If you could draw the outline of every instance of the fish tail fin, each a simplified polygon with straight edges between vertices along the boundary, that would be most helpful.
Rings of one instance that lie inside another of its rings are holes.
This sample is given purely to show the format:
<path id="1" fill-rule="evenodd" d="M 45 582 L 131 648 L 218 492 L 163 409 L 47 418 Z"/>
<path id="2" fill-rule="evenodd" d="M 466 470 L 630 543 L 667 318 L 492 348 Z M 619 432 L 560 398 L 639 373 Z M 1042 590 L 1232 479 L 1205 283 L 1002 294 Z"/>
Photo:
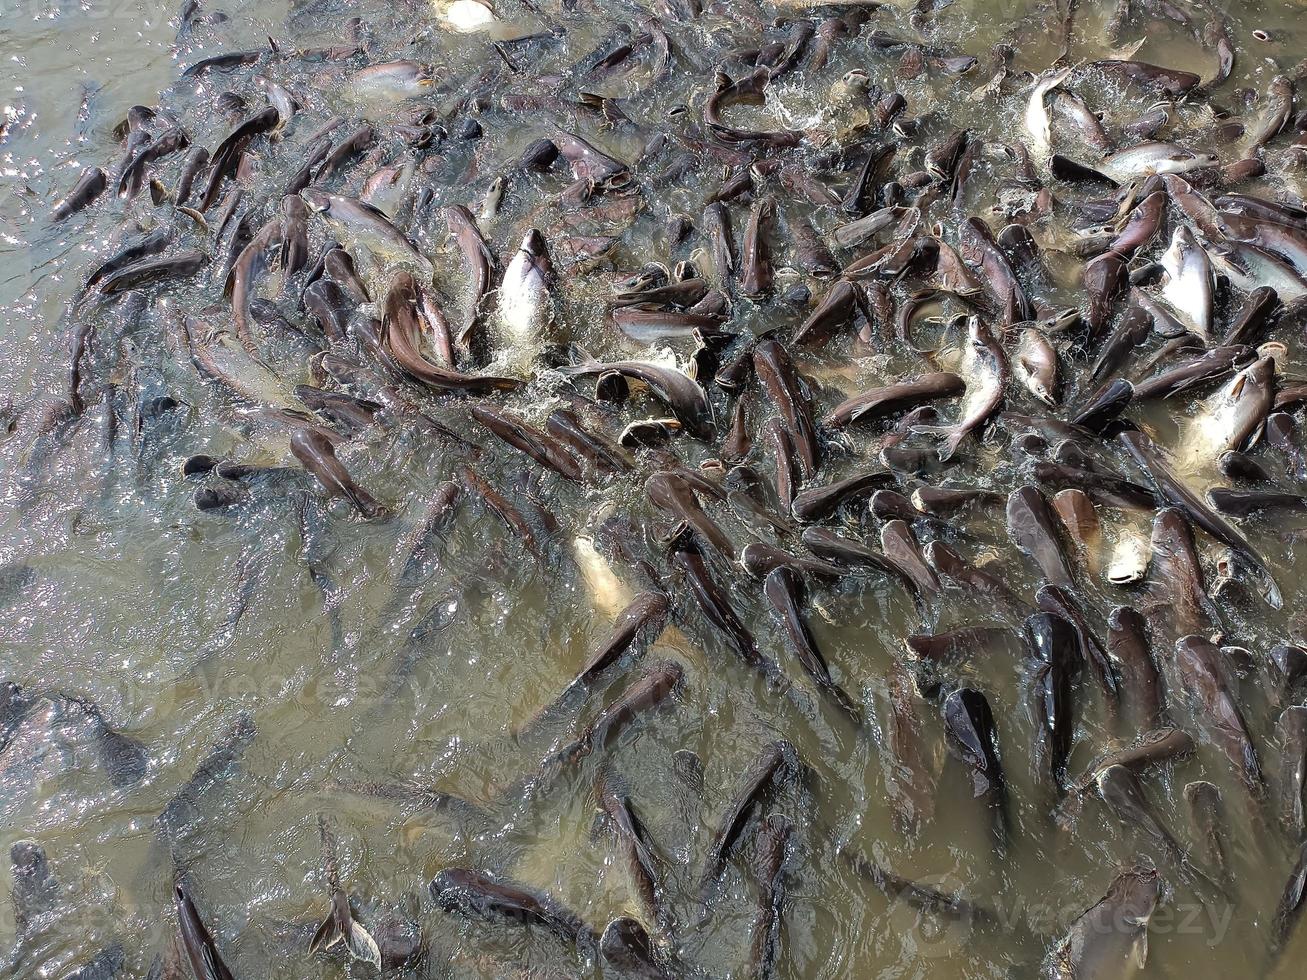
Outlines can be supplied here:
<path id="1" fill-rule="evenodd" d="M 965 430 L 957 426 L 922 425 L 912 427 L 913 434 L 924 434 L 942 437 L 942 442 L 938 451 L 939 461 L 948 462 L 956 452 L 958 447 L 967 434 Z"/>
<path id="2" fill-rule="evenodd" d="M 1262 594 L 1265 601 L 1274 609 L 1280 609 L 1283 605 L 1283 597 L 1277 584 L 1274 580 L 1269 571 L 1263 569 L 1262 574 L 1264 581 L 1264 586 L 1262 590 Z"/>
<path id="3" fill-rule="evenodd" d="M 337 918 L 333 909 L 318 928 L 310 941 L 308 950 L 311 955 L 323 950 L 330 949 L 341 940 L 342 935 L 338 927 Z"/>
<path id="4" fill-rule="evenodd" d="M 353 958 L 370 963 L 380 971 L 382 964 L 381 956 L 378 944 L 368 931 L 351 914 L 348 920 L 345 938 L 348 950 Z"/>
<path id="5" fill-rule="evenodd" d="M 941 462 L 947 462 L 954 456 L 961 442 L 968 435 L 965 429 L 957 428 L 949 431 L 939 452 L 939 458 Z"/>
<path id="6" fill-rule="evenodd" d="M 381 957 L 378 944 L 365 927 L 355 919 L 347 898 L 341 893 L 337 893 L 327 916 L 310 940 L 309 949 L 310 954 L 333 948 L 343 940 L 349 953 L 352 958 L 372 963 L 376 968 L 381 969 Z"/>
<path id="7" fill-rule="evenodd" d="M 560 373 L 566 375 L 582 373 L 600 362 L 584 348 L 574 342 L 567 346 L 567 355 L 571 363 L 566 365 L 560 365 L 554 369 Z"/>

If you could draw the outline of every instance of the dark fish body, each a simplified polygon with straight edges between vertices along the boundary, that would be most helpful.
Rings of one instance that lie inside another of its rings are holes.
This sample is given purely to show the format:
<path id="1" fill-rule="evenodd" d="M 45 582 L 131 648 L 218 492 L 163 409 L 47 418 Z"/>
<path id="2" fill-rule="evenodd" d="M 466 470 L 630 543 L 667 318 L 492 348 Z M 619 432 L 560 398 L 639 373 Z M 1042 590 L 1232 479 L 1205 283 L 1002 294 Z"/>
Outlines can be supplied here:
<path id="1" fill-rule="evenodd" d="M 982 800 L 985 806 L 993 810 L 992 823 L 1000 848 L 1005 847 L 1008 827 L 1006 782 L 998 753 L 996 724 L 989 703 L 981 692 L 967 687 L 952 691 L 945 699 L 942 710 L 947 743 L 954 756 L 969 770 L 974 798 Z"/>
<path id="2" fill-rule="evenodd" d="M 1164 727 L 1143 732 L 1132 744 L 1103 755 L 1076 781 L 1073 787 L 1077 792 L 1083 792 L 1092 786 L 1100 773 L 1109 766 L 1120 766 L 1137 773 L 1142 772 L 1156 765 L 1182 759 L 1192 754 L 1197 746 L 1194 739 L 1181 729 Z"/>
<path id="3" fill-rule="evenodd" d="M 754 923 L 749 960 L 749 976 L 761 980 L 772 975 L 779 956 L 778 944 L 784 895 L 784 866 L 788 844 L 793 832 L 793 827 L 787 818 L 779 814 L 773 814 L 763 821 L 756 835 L 757 853 L 754 863 L 754 871 L 758 886 L 758 912 Z"/>
<path id="4" fill-rule="evenodd" d="M 1202 501 L 1175 475 L 1147 436 L 1141 433 L 1121 433 L 1119 438 L 1138 465 L 1148 473 L 1158 492 L 1202 529 L 1224 545 L 1228 545 L 1255 569 L 1263 582 L 1265 600 L 1274 610 L 1283 605 L 1280 589 L 1262 558 L 1241 534 Z"/>
<path id="5" fill-rule="evenodd" d="M 114 943 L 103 950 L 85 965 L 65 975 L 61 980 L 111 980 L 119 974 L 125 964 L 126 959 L 125 950 L 121 943 Z"/>
<path id="6" fill-rule="evenodd" d="M 1185 864 L 1184 851 L 1169 829 L 1164 825 L 1145 795 L 1138 778 L 1131 769 L 1120 765 L 1109 765 L 1098 771 L 1095 781 L 1099 795 L 1127 828 L 1143 835 L 1166 854 L 1169 861 L 1181 865 Z"/>
<path id="7" fill-rule="evenodd" d="M 804 545 L 816 556 L 833 563 L 857 568 L 868 568 L 885 573 L 911 587 L 911 581 L 903 577 L 899 569 L 880 552 L 861 543 L 841 536 L 825 528 L 809 527 L 803 531 L 801 538 Z"/>
<path id="8" fill-rule="evenodd" d="M 583 478 L 579 462 L 563 445 L 544 432 L 530 425 L 514 414 L 486 405 L 474 405 L 470 410 L 471 416 L 493 434 L 540 465 L 557 473 L 567 479 L 578 482 Z"/>
<path id="9" fill-rule="evenodd" d="M 1299 847 L 1295 862 L 1276 908 L 1272 922 L 1271 957 L 1273 962 L 1279 959 L 1280 955 L 1290 938 L 1307 903 L 1307 841 Z"/>
<path id="10" fill-rule="evenodd" d="M 181 943 L 196 980 L 234 980 L 233 976 L 221 957 L 214 941 L 189 895 L 179 883 L 174 889 L 174 903 L 179 925 Z"/>
<path id="11" fill-rule="evenodd" d="M 58 222 L 84 209 L 94 202 L 107 186 L 107 178 L 105 173 L 100 167 L 89 167 L 83 171 L 74 187 L 64 199 L 54 209 L 51 216 L 51 221 Z"/>
<path id="12" fill-rule="evenodd" d="M 774 340 L 764 340 L 753 351 L 754 370 L 780 414 L 795 446 L 804 480 L 813 478 L 820 464 L 820 447 L 808 398 L 788 353 L 782 345 Z"/>
<path id="13" fill-rule="evenodd" d="M 600 937 L 573 912 L 547 893 L 535 891 L 524 885 L 480 871 L 462 868 L 447 868 L 437 873 L 427 888 L 432 898 L 441 908 L 466 914 L 507 919 L 529 926 L 538 925 L 579 947 L 594 948 Z"/>
<path id="14" fill-rule="evenodd" d="M 791 566 L 779 565 L 768 573 L 764 582 L 764 594 L 780 619 L 790 647 L 802 666 L 825 696 L 858 728 L 862 723 L 861 708 L 831 676 L 828 664 L 818 648 L 801 612 L 802 582 L 799 574 Z"/>
<path id="15" fill-rule="evenodd" d="M 638 593 L 618 616 L 608 637 L 601 643 L 575 677 L 554 701 L 541 710 L 531 721 L 520 727 L 519 731 L 529 728 L 539 719 L 553 713 L 582 692 L 589 689 L 621 658 L 629 653 L 636 657 L 642 655 L 646 646 L 657 638 L 667 623 L 671 610 L 667 595 L 656 590 Z"/>
<path id="16" fill-rule="evenodd" d="M 916 379 L 868 391 L 845 400 L 833 409 L 823 421 L 826 426 L 839 429 L 857 421 L 871 421 L 888 413 L 907 410 L 926 402 L 959 394 L 966 389 L 965 382 L 958 375 L 946 372 L 939 372 Z"/>
<path id="17" fill-rule="evenodd" d="M 623 916 L 613 920 L 605 928 L 600 938 L 599 949 L 605 961 L 628 975 L 644 980 L 667 980 L 674 975 L 659 960 L 647 931 L 638 921 L 630 917 Z"/>
<path id="18" fill-rule="evenodd" d="M 1266 789 L 1260 762 L 1230 678 L 1217 647 L 1204 637 L 1192 635 L 1181 638 L 1176 645 L 1176 662 L 1180 678 L 1189 696 L 1203 712 L 1202 720 L 1207 727 L 1213 740 L 1230 760 L 1253 798 L 1257 800 L 1264 798 Z"/>
<path id="19" fill-rule="evenodd" d="M 1031 679 L 1031 693 L 1037 736 L 1034 757 L 1040 776 L 1050 779 L 1060 792 L 1066 783 L 1066 771 L 1071 749 L 1074 721 L 1072 679 L 1077 670 L 1077 650 L 1079 642 L 1074 626 L 1061 616 L 1046 612 L 1038 612 L 1026 619 L 1024 626 L 1026 642 L 1034 658 L 1034 672 Z"/>
<path id="20" fill-rule="evenodd" d="M 1279 812 L 1282 825 L 1291 840 L 1300 841 L 1307 833 L 1307 820 L 1304 816 L 1304 783 L 1307 779 L 1307 707 L 1296 705 L 1285 708 L 1277 722 L 1277 734 L 1281 749 L 1281 762 L 1279 772 Z"/>
<path id="21" fill-rule="evenodd" d="M 12 900 L 15 923 L 20 938 L 36 924 L 44 920 L 54 912 L 60 896 L 59 884 L 51 870 L 44 849 L 33 841 L 18 841 L 10 847 L 10 856 L 12 867 Z"/>
<path id="22" fill-rule="evenodd" d="M 1228 887 L 1231 881 L 1228 856 L 1229 849 L 1223 802 L 1218 788 L 1208 781 L 1196 781 L 1185 785 L 1184 794 L 1190 813 L 1190 822 L 1194 837 L 1198 841 L 1207 866 L 1213 869 L 1219 881 Z"/>
<path id="23" fill-rule="evenodd" d="M 1007 505 L 1007 520 L 1008 532 L 1018 547 L 1035 561 L 1046 580 L 1054 585 L 1068 588 L 1074 586 L 1063 547 L 1053 515 L 1044 496 L 1034 486 L 1022 486 L 1010 494 Z"/>
<path id="24" fill-rule="evenodd" d="M 599 749 L 608 747 L 639 718 L 656 708 L 673 695 L 681 684 L 683 669 L 674 661 L 668 661 L 657 666 L 601 711 L 573 742 L 558 751 L 546 765 L 547 770 L 551 763 L 564 767 L 574 764 Z"/>
<path id="25" fill-rule="evenodd" d="M 926 545 L 924 552 L 926 559 L 936 571 L 962 588 L 972 590 L 983 596 L 997 600 L 1009 614 L 1019 614 L 1029 606 L 1013 591 L 1002 578 L 970 563 L 943 541 L 933 540 Z"/>
<path id="26" fill-rule="evenodd" d="M 760 197 L 754 204 L 746 229 L 740 262 L 741 266 L 740 290 L 747 297 L 760 297 L 772 291 L 773 273 L 767 235 L 775 205 L 769 197 Z"/>
<path id="27" fill-rule="evenodd" d="M 877 470 L 843 479 L 823 486 L 810 487 L 796 494 L 791 508 L 795 519 L 806 522 L 817 522 L 834 513 L 843 505 L 868 494 L 892 481 L 892 476 L 887 472 Z"/>
<path id="28" fill-rule="evenodd" d="M 366 520 L 380 520 L 390 516 L 390 511 L 359 486 L 336 456 L 334 444 L 319 429 L 303 427 L 296 430 L 291 437 L 291 452 L 329 494 L 342 496 L 348 500 Z"/>
<path id="29" fill-rule="evenodd" d="M 159 815 L 157 822 L 162 831 L 171 838 L 176 837 L 200 816 L 199 811 L 205 798 L 236 764 L 256 734 L 254 723 L 248 715 L 242 714 L 218 742 L 196 769 L 191 777 Z"/>
<path id="30" fill-rule="evenodd" d="M 644 383 L 655 396 L 672 411 L 691 434 L 699 438 L 710 439 L 716 435 L 712 409 L 706 395 L 697 382 L 678 370 L 640 361 L 621 361 L 606 363 L 588 360 L 578 364 L 556 369 L 566 376 L 594 376 L 615 373 Z"/>
<path id="31" fill-rule="evenodd" d="M 705 896 L 720 876 L 728 856 L 766 790 L 782 777 L 791 764 L 795 753 L 793 747 L 785 740 L 767 744 L 742 775 L 722 817 L 709 849 L 709 853 L 700 881 L 701 894 Z"/>
<path id="32" fill-rule="evenodd" d="M 698 546 L 684 534 L 673 546 L 672 563 L 682 570 L 693 596 L 708 622 L 721 632 L 741 659 L 771 683 L 778 683 L 783 675 L 777 664 L 760 652 L 753 634 L 738 616 L 726 592 L 711 573 Z"/>
<path id="33" fill-rule="evenodd" d="M 156 258 L 145 258 L 106 275 L 98 281 L 100 293 L 111 295 L 127 290 L 171 280 L 191 278 L 209 263 L 209 256 L 197 250 L 190 250 L 171 256 Z"/>
<path id="34" fill-rule="evenodd" d="M 1207 596 L 1203 572 L 1190 526 L 1181 510 L 1174 508 L 1159 510 L 1154 520 L 1150 543 L 1152 554 L 1148 579 L 1150 595 L 1159 605 L 1168 610 L 1168 616 L 1159 622 L 1167 635 L 1178 636 L 1210 629 L 1214 621 L 1211 603 Z"/>
<path id="35" fill-rule="evenodd" d="M 1164 693 L 1161 677 L 1151 652 L 1144 617 L 1131 607 L 1120 606 L 1113 609 L 1108 618 L 1108 653 L 1119 666 L 1120 687 L 1127 711 L 1141 730 L 1155 728 L 1161 723 L 1164 711 Z"/>
<path id="36" fill-rule="evenodd" d="M 596 800 L 616 838 L 623 854 L 630 882 L 644 914 L 666 931 L 671 925 L 670 913 L 663 900 L 662 883 L 664 873 L 647 831 L 637 815 L 621 781 L 608 769 L 600 771 L 595 784 Z"/>
<path id="37" fill-rule="evenodd" d="M 1102 899 L 1076 919 L 1067 934 L 1051 951 L 1046 966 L 1046 975 L 1054 980 L 1105 980 L 1128 977 L 1143 969 L 1147 955 L 1147 936 L 1149 921 L 1159 899 L 1161 883 L 1156 870 L 1135 868 L 1117 876 Z"/>

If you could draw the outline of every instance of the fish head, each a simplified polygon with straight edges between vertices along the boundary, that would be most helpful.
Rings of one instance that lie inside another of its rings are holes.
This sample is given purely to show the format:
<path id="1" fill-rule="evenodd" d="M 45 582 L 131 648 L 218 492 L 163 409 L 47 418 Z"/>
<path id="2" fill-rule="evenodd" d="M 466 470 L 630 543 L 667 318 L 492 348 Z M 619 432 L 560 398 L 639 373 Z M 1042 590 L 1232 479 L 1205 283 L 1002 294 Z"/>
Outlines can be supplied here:
<path id="1" fill-rule="evenodd" d="M 331 195 L 319 188 L 309 187 L 300 191 L 300 196 L 312 211 L 320 213 L 327 212 L 330 208 Z"/>

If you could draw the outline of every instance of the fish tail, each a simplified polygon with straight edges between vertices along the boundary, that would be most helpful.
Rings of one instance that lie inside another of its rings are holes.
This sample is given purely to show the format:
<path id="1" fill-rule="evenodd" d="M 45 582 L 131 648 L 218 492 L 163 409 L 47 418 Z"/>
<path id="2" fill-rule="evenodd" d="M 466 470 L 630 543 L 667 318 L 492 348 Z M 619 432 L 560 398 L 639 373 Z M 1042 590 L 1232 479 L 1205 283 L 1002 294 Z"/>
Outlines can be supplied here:
<path id="1" fill-rule="evenodd" d="M 316 931 L 309 944 L 308 950 L 311 955 L 330 948 L 340 941 L 341 935 L 334 910 L 331 910 Z"/>
<path id="2" fill-rule="evenodd" d="M 380 971 L 382 963 L 380 951 L 377 943 L 371 935 L 351 914 L 347 922 L 347 932 L 345 939 L 350 954 L 355 959 L 370 963 Z"/>

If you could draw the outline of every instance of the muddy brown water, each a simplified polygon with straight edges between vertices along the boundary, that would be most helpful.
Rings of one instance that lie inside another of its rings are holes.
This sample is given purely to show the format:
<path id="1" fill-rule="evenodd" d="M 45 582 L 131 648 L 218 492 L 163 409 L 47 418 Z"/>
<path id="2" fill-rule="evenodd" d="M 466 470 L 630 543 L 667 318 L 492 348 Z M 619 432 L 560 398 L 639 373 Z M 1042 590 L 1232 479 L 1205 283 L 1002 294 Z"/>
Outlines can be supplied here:
<path id="1" fill-rule="evenodd" d="M 425 886 L 445 866 L 485 867 L 552 893 L 597 927 L 637 907 L 619 855 L 594 825 L 593 781 L 602 760 L 621 774 L 664 859 L 685 970 L 712 977 L 742 976 L 756 909 L 749 842 L 732 857 L 707 917 L 696 899 L 702 859 L 741 772 L 770 740 L 793 741 L 809 775 L 768 797 L 766 807 L 793 820 L 777 977 L 1030 977 L 1072 918 L 1099 898 L 1120 866 L 1163 858 L 1092 797 L 1070 831 L 1052 825 L 1050 791 L 1035 778 L 1018 626 L 980 598 L 949 590 L 925 617 L 882 577 L 858 575 L 812 592 L 809 621 L 836 674 L 866 704 L 867 728 L 856 733 L 801 682 L 788 700 L 759 684 L 682 595 L 676 621 L 643 660 L 677 659 L 687 674 L 679 697 L 534 801 L 471 816 L 350 790 L 364 782 L 433 787 L 478 801 L 521 778 L 638 676 L 639 664 L 617 670 L 571 715 L 520 738 L 514 732 L 571 679 L 641 580 L 628 565 L 584 575 L 576 551 L 613 514 L 652 520 L 638 478 L 586 490 L 545 479 L 534 490 L 559 521 L 539 561 L 484 508 L 467 502 L 413 581 L 400 578 L 400 545 L 437 483 L 454 475 L 464 452 L 402 425 L 364 435 L 345 455 L 358 480 L 397 512 L 392 522 L 364 524 L 299 473 L 272 475 L 238 509 L 198 513 L 179 463 L 194 452 L 282 463 L 285 433 L 251 423 L 167 347 L 166 323 L 188 312 L 219 325 L 226 314 L 218 281 L 145 291 L 143 306 L 69 311 L 86 271 L 123 238 L 123 221 L 164 218 L 108 198 L 57 227 L 47 213 L 84 167 L 118 160 L 114 128 L 133 104 L 169 106 L 197 143 L 213 146 L 227 130 L 213 97 L 230 87 L 258 104 L 250 68 L 178 83 L 181 68 L 210 53 L 258 48 L 271 35 L 284 50 L 341 43 L 349 17 L 363 16 L 369 60 L 411 56 L 438 65 L 441 84 L 499 66 L 486 38 L 455 33 L 425 4 L 227 4 L 228 19 L 179 34 L 178 11 L 144 4 L 94 1 L 0 6 L 0 379 L 11 417 L 63 388 L 73 318 L 98 317 L 93 363 L 102 394 L 53 446 L 16 432 L 0 445 L 0 676 L 34 690 L 76 693 L 149 749 L 147 777 L 128 788 L 109 785 L 90 747 L 59 731 L 29 733 L 0 752 L 0 845 L 38 841 L 60 886 L 56 916 L 21 936 L 12 909 L 0 902 L 0 960 L 14 977 L 60 977 L 121 942 L 125 976 L 142 977 L 171 940 L 173 866 L 182 868 L 236 977 L 340 977 L 343 961 L 305 952 L 327 905 L 319 854 L 317 815 L 330 814 L 340 843 L 340 870 L 366 923 L 404 915 L 421 924 L 427 955 L 407 976 L 586 976 L 604 968 L 540 930 L 461 918 L 433 908 Z M 1293 859 L 1294 844 L 1253 817 L 1222 753 L 1204 743 L 1192 758 L 1149 776 L 1144 785 L 1171 829 L 1190 844 L 1183 787 L 1204 778 L 1221 787 L 1231 828 L 1235 887 L 1229 901 L 1201 897 L 1172 875 L 1150 928 L 1146 976 L 1196 978 L 1263 975 L 1273 911 Z M 953 669 L 950 680 L 982 688 L 994 706 L 1012 807 L 1011 847 L 996 855 L 964 775 L 946 753 L 936 705 L 917 698 L 922 750 L 935 779 L 933 814 L 910 834 L 895 819 L 888 683 L 907 634 L 989 624 L 1012 630 L 1012 641 Z M 1010 81 L 1003 99 L 969 103 L 994 40 L 1017 42 L 1016 69 L 1042 70 L 1056 54 L 1048 8 L 1022 2 L 957 2 L 936 12 L 930 43 L 983 58 L 960 80 L 934 71 L 901 87 L 929 134 L 964 125 L 996 144 L 1023 137 L 1024 81 Z M 1269 647 L 1292 636 L 1302 596 L 1295 527 L 1268 519 L 1244 526 L 1279 578 L 1286 604 L 1276 613 L 1238 584 L 1220 599 L 1225 634 L 1252 651 L 1259 671 Z M 1240 57 L 1218 100 L 1229 109 L 1298 61 L 1307 35 L 1299 2 L 1235 5 L 1226 11 Z M 551 125 L 544 115 L 489 108 L 479 144 L 447 144 L 425 180 L 439 203 L 475 203 L 502 165 Z M 631 111 L 652 121 L 682 101 L 699 106 L 722 52 L 751 43 L 747 6 L 668 27 L 677 57 L 672 77 Z M 838 130 L 842 118 L 825 93 L 853 66 L 891 84 L 897 59 L 848 39 L 820 74 L 795 73 L 753 117 Z M 524 51 L 518 74 L 493 71 L 494 91 L 532 92 L 536 76 L 561 70 L 641 14 L 638 5 L 595 1 L 556 13 L 568 34 Z M 665 247 L 663 217 L 697 212 L 720 167 L 708 162 L 674 186 L 653 189 L 613 260 L 619 269 L 689 257 Z M 350 100 L 346 65 L 285 59 L 265 69 L 302 99 L 302 134 L 332 113 L 394 121 L 410 106 Z M 912 356 L 835 347 L 799 360 L 823 406 L 918 367 Z M 991 909 L 998 925 L 938 920 L 884 894 L 840 858 L 841 848 Z M 258 730 L 241 759 L 205 794 L 168 849 L 155 819 L 243 712 Z M 567 337 L 606 357 L 640 352 L 603 323 L 604 277 L 565 276 L 559 291 Z M 940 534 L 971 555 L 992 555 L 1014 589 L 1030 597 L 1039 581 L 1006 539 L 1001 513 L 969 512 Z M 1214 59 L 1180 28 L 1138 13 L 1125 35 L 1143 59 L 1209 75 Z M 506 255 L 561 183 L 538 177 L 513 186 L 487 236 Z M 1006 434 L 996 430 L 948 479 L 1006 491 L 1022 479 Z M 1131 736 L 1109 719 L 1085 676 L 1071 770 Z M 719 571 L 764 649 L 801 677 L 755 581 Z M 461 267 L 437 216 L 414 230 L 453 309 L 461 309 Z M 1267 771 L 1279 768 L 1273 710 L 1254 675 L 1241 693 Z M 1106 56 L 1109 6 L 1079 3 L 1072 60 Z M 1071 86 L 1111 119 L 1149 105 L 1091 75 Z M 1082 599 L 1100 630 L 1110 608 L 1148 598 L 1082 575 Z M 1201 400 L 1182 399 L 1140 419 L 1178 447 Z M 304 147 L 291 136 L 261 157 L 252 185 L 280 183 Z M 166 393 L 182 403 L 165 424 L 134 433 L 131 407 Z M 741 304 L 733 325 L 757 331 L 797 320 L 784 306 Z M 543 375 L 515 405 L 536 420 L 556 404 L 562 380 Z M 484 470 L 509 485 L 529 472 L 525 460 L 495 446 Z M 1165 608 L 1149 610 L 1156 654 L 1170 680 L 1172 627 Z M 267 357 L 292 384 L 307 380 L 303 351 L 286 344 Z M 860 432 L 828 468 L 831 478 L 855 471 L 872 435 Z M 628 132 L 589 132 L 598 144 L 629 161 L 642 143 Z M 910 33 L 906 9 L 876 12 L 870 25 Z M 680 750 L 702 760 L 701 790 L 675 769 Z M 721 508 L 714 513 L 739 545 L 757 534 Z M 1266 194 L 1304 192 L 1292 174 L 1260 182 Z M 432 415 L 472 432 L 456 404 L 432 403 Z M 1205 106 L 1179 106 L 1181 124 L 1203 134 Z M 1283 957 L 1283 976 L 1299 976 L 1307 937 Z M 710 448 L 682 439 L 675 447 L 692 464 L 711 457 Z M 845 531 L 875 535 L 874 523 L 848 514 Z M 1079 300 L 1069 287 L 1041 298 L 1056 306 Z M 1174 721 L 1198 733 L 1173 690 Z M 1302 370 L 1295 333 L 1285 371 Z M 1200 536 L 1210 573 L 1221 552 Z M 630 94 L 619 79 L 604 94 Z"/>

